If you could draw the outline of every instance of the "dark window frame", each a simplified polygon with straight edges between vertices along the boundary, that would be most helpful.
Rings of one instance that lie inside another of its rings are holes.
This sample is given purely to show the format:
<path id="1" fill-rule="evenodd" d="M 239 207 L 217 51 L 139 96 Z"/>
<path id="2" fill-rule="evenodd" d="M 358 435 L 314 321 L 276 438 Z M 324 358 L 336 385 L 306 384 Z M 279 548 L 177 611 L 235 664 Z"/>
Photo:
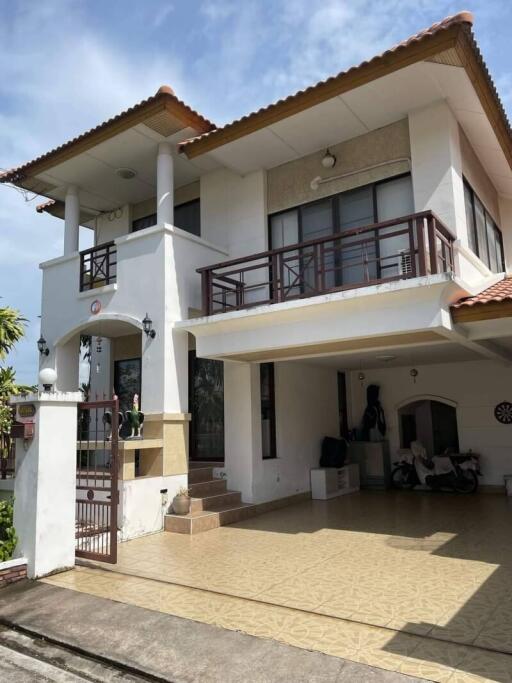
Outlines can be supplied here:
<path id="1" fill-rule="evenodd" d="M 329 201 L 331 205 L 331 213 L 333 229 L 333 235 L 341 235 L 340 225 L 339 199 L 346 193 L 367 188 L 371 188 L 373 211 L 373 222 L 378 223 L 377 187 L 386 183 L 391 182 L 407 177 L 412 178 L 412 173 L 408 171 L 393 176 L 355 187 L 304 203 L 296 205 L 268 214 L 267 219 L 267 243 L 270 250 L 274 248 L 272 241 L 272 219 L 280 215 L 295 211 L 297 212 L 298 240 L 298 244 L 304 241 L 302 225 L 302 208 Z M 376 240 L 376 274 L 377 278 L 381 278 L 380 247 L 380 243 Z M 338 270 L 340 266 L 340 254 L 336 252 L 335 259 L 335 266 Z"/>
<path id="2" fill-rule="evenodd" d="M 270 453 L 266 455 L 263 450 L 263 438 L 262 441 L 262 460 L 269 460 L 277 458 L 276 417 L 275 377 L 275 365 L 272 361 L 271 363 L 261 363 L 259 368 L 260 376 L 260 399 L 261 421 L 261 431 L 263 437 L 263 415 L 264 409 L 269 411 L 270 429 Z M 269 406 L 264 405 L 261 391 L 263 380 L 263 367 L 269 368 Z"/>
<path id="3" fill-rule="evenodd" d="M 152 227 L 157 224 L 157 213 L 151 213 L 136 219 L 132 220 L 131 223 L 130 232 L 136 232 L 140 230 Z M 199 208 L 199 234 L 188 230 L 178 225 L 176 227 L 181 229 L 190 234 L 200 237 L 201 235 L 200 204 L 200 197 L 178 204 L 174 206 L 174 211 L 181 208 L 189 206 L 194 204 L 198 204 Z M 150 219 L 154 222 L 144 227 L 134 228 L 134 225 L 148 220 Z"/>
<path id="4" fill-rule="evenodd" d="M 501 269 L 495 272 L 505 272 L 505 257 L 503 245 L 503 235 L 500 226 L 497 224 L 492 215 L 487 209 L 485 204 L 480 197 L 475 191 L 467 179 L 463 177 L 464 188 L 468 190 L 471 201 L 471 216 L 466 215 L 466 220 L 469 238 L 469 231 L 471 231 L 472 240 L 475 245 L 475 250 L 470 248 L 483 263 L 492 271 L 490 258 L 491 248 L 487 228 L 487 220 L 489 219 L 492 224 L 494 232 L 500 247 L 501 263 L 498 263 L 498 254 L 496 249 L 495 252 L 496 261 Z M 480 246 L 476 219 L 475 198 L 478 200 L 483 208 L 484 218 L 484 228 L 488 259 L 486 261 L 481 254 L 481 244 Z M 465 211 L 466 209 L 466 201 L 465 203 Z"/>
<path id="5" fill-rule="evenodd" d="M 406 177 L 412 177 L 411 172 L 405 172 L 394 176 L 351 188 L 346 190 L 307 202 L 302 203 L 268 214 L 267 236 L 269 249 L 273 249 L 272 240 L 272 218 L 293 211 L 298 211 L 298 243 L 303 241 L 301 210 L 306 207 L 328 201 L 331 201 L 332 218 L 332 222 L 334 229 L 333 235 L 340 235 L 339 226 L 339 208 L 338 204 L 339 198 L 348 192 L 365 188 L 372 187 L 373 215 L 374 222 L 378 223 L 377 190 L 377 186 Z"/>

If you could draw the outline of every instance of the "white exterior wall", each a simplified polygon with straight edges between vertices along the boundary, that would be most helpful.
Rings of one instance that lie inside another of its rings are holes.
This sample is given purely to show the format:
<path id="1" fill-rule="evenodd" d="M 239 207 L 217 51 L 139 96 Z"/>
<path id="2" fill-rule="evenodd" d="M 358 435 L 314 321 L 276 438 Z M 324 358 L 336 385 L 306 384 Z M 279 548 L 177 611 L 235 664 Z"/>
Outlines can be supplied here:
<path id="1" fill-rule="evenodd" d="M 366 404 L 366 387 L 370 384 L 377 384 L 381 387 L 380 396 L 388 426 L 388 436 L 392 460 L 400 444 L 398 408 L 405 403 L 425 397 L 431 398 L 440 397 L 456 403 L 460 450 L 465 451 L 470 450 L 481 455 L 482 476 L 480 483 L 490 485 L 503 485 L 503 475 L 512 473 L 511 447 L 512 443 L 512 426 L 499 424 L 494 416 L 495 405 L 509 397 L 512 384 L 512 369 L 493 362 L 484 360 L 458 363 L 416 366 L 419 372 L 415 384 L 409 373 L 411 367 L 401 367 L 378 370 L 365 370 L 366 379 L 362 388 L 355 371 L 350 374 L 352 413 L 352 427 L 359 427 Z"/>
<path id="2" fill-rule="evenodd" d="M 411 150 L 412 176 L 415 208 L 416 212 L 431 209 L 452 230 L 464 246 L 468 245 L 464 201 L 461 154 L 458 123 L 446 102 L 441 101 L 422 109 L 409 113 L 409 123 Z"/>
<path id="3" fill-rule="evenodd" d="M 200 187 L 201 199 L 201 234 L 204 239 L 228 251 L 230 258 L 257 253 L 268 248 L 266 204 L 266 171 L 257 171 L 242 177 L 228 170 L 222 169 L 201 177 Z"/>
<path id="4" fill-rule="evenodd" d="M 503 238 L 506 269 L 508 273 L 512 273 L 512 198 L 499 197 L 500 225 L 502 232 Z"/>
<path id="5" fill-rule="evenodd" d="M 119 525 L 120 529 L 120 540 L 125 541 L 146 534 L 161 531 L 163 527 L 164 515 L 168 510 L 176 493 L 180 487 L 187 487 L 187 474 L 170 476 L 154 477 L 146 477 L 133 480 L 120 481 Z M 167 488 L 167 494 L 159 493 Z"/>
<path id="6" fill-rule="evenodd" d="M 339 436 L 337 382 L 337 372 L 330 368 L 321 368 L 301 363 L 275 363 L 276 433 L 277 458 L 263 460 L 262 455 L 260 393 L 260 369 L 258 364 L 240 363 L 225 363 L 225 439 L 226 455 L 225 468 L 228 480 L 228 488 L 241 491 L 243 502 L 263 502 L 289 496 L 310 490 L 310 469 L 318 466 L 321 452 L 321 443 L 324 436 Z"/>

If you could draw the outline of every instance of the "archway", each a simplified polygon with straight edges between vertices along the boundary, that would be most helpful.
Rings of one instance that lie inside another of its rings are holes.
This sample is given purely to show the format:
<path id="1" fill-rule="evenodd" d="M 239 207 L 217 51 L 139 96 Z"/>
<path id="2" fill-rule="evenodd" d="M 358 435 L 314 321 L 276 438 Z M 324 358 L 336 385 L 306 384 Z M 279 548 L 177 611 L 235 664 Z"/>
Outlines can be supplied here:
<path id="1" fill-rule="evenodd" d="M 418 440 L 423 444 L 429 455 L 439 455 L 448 450 L 456 453 L 459 449 L 459 444 L 457 418 L 457 411 L 454 403 L 437 397 L 416 397 L 398 408 L 400 439 L 400 447 L 409 448 L 412 441 Z"/>

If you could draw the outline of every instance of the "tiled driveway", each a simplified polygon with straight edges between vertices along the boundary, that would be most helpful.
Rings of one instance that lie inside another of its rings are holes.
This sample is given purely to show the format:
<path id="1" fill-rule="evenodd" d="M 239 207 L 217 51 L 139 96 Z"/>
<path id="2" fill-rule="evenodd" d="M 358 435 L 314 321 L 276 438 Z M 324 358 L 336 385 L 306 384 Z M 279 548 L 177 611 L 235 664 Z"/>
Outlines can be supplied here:
<path id="1" fill-rule="evenodd" d="M 326 502 L 310 501 L 192 537 L 162 533 L 121 544 L 115 574 L 84 569 L 50 578 L 51 582 L 100 595 L 247 632 L 438 681 L 512 681 L 512 503 L 507 497 L 489 494 L 469 497 L 438 494 L 364 492 Z"/>

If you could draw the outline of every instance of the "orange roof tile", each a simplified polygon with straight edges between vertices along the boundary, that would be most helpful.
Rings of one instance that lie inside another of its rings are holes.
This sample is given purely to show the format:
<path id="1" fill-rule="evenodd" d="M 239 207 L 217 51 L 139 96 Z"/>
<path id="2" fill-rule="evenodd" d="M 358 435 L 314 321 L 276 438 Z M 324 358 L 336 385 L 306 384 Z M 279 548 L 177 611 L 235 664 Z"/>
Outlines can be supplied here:
<path id="1" fill-rule="evenodd" d="M 179 146 L 180 151 L 186 152 L 188 148 L 203 140 L 220 138 L 225 133 L 252 120 L 280 109 L 284 109 L 298 99 L 308 95 L 314 91 L 330 84 L 369 65 L 375 65 L 379 62 L 386 62 L 390 56 L 397 57 L 414 43 L 418 43 L 458 24 L 465 24 L 470 27 L 473 23 L 473 14 L 468 11 L 463 11 L 446 18 L 417 33 L 382 53 L 335 75 L 297 92 L 287 97 L 244 116 L 234 121 L 183 141 Z M 497 98 L 502 112 L 506 118 L 505 111 L 496 93 Z M 479 52 L 475 42 L 474 48 Z M 489 81 L 490 76 L 486 70 Z"/>
<path id="2" fill-rule="evenodd" d="M 179 108 L 183 113 L 188 115 L 196 121 L 198 128 L 206 130 L 216 128 L 213 123 L 194 110 L 177 97 L 171 87 L 163 84 L 154 95 L 136 104 L 113 117 L 68 141 L 48 152 L 30 161 L 12 169 L 0 173 L 0 182 L 17 182 L 35 165 L 92 136 L 118 123 L 130 115 L 138 112 L 142 112 L 159 101 L 171 103 Z"/>
<path id="3" fill-rule="evenodd" d="M 497 303 L 505 301 L 512 301 L 512 277 L 505 277 L 505 278 L 485 290 L 474 296 L 464 298 L 452 305 L 452 309 L 458 309 L 462 307 L 471 307 L 478 304 Z"/>

